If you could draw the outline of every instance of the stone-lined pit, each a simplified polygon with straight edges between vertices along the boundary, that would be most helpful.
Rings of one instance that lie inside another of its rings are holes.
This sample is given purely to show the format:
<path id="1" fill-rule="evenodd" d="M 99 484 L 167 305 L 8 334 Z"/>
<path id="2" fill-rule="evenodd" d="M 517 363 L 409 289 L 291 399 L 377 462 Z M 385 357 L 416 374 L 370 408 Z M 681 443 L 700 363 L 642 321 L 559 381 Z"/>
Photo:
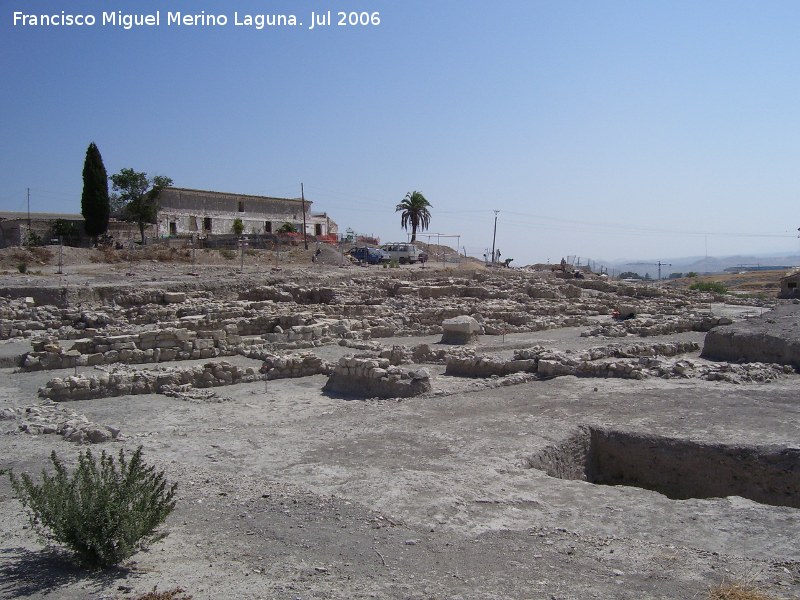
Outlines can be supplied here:
<path id="1" fill-rule="evenodd" d="M 594 484 L 635 486 L 658 492 L 672 499 L 706 498 L 740 496 L 763 504 L 800 508 L 800 449 L 771 446 L 743 446 L 703 443 L 680 439 L 590 427 L 580 427 L 578 432 L 557 446 L 548 447 L 525 461 L 527 467 L 544 471 L 551 477 L 587 481 Z"/>

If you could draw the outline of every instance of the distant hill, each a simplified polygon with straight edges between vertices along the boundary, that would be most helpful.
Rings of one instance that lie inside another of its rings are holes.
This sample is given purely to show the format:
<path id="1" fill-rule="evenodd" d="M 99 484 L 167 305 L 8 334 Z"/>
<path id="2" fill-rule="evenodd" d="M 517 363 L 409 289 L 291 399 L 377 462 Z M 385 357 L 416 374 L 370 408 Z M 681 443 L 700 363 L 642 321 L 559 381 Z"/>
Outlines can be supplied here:
<path id="1" fill-rule="evenodd" d="M 726 269 L 752 267 L 781 266 L 795 267 L 800 264 L 800 254 L 777 254 L 773 255 L 739 255 L 719 257 L 684 257 L 661 259 L 661 278 L 666 278 L 672 273 L 685 273 L 693 271 L 699 273 L 723 273 Z M 649 274 L 654 280 L 658 274 L 658 266 L 659 258 L 654 260 L 633 260 L 626 262 L 611 263 L 611 267 L 618 272 L 631 271 L 643 276 Z"/>

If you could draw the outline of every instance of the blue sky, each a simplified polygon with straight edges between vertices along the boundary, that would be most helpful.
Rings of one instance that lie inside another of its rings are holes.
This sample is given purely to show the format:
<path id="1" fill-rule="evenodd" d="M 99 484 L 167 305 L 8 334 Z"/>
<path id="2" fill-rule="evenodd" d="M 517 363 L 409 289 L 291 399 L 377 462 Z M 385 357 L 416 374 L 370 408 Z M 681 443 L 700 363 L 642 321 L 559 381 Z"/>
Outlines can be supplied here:
<path id="1" fill-rule="evenodd" d="M 126 167 L 169 176 L 181 187 L 296 197 L 302 181 L 315 210 L 328 212 L 339 225 L 389 241 L 407 238 L 393 209 L 408 191 L 421 190 L 432 204 L 430 233 L 457 235 L 469 254 L 480 255 L 492 245 L 493 210 L 498 210 L 497 245 L 516 265 L 576 255 L 597 260 L 663 258 L 779 251 L 798 253 L 800 162 L 800 3 L 793 1 L 578 1 L 315 0 L 0 0 L 0 115 L 0 210 L 26 210 L 26 190 L 30 186 L 33 211 L 79 212 L 83 161 L 88 142 L 97 142 L 109 174 Z M 94 14 L 99 22 L 93 27 L 25 27 L 12 24 L 15 10 L 30 14 Z M 380 26 L 308 28 L 310 13 L 333 11 L 380 12 Z M 103 11 L 161 13 L 161 26 L 127 30 L 99 24 Z M 233 25 L 236 12 L 242 14 L 295 14 L 303 26 L 257 30 Z M 227 15 L 226 27 L 177 27 L 164 24 L 167 11 Z"/>

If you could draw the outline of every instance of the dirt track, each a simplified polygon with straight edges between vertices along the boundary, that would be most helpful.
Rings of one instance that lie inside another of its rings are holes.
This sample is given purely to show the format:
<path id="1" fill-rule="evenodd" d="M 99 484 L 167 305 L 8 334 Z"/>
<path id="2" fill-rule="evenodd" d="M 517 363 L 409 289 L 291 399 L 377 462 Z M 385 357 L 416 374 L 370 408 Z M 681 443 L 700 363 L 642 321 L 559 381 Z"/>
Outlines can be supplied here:
<path id="1" fill-rule="evenodd" d="M 8 598 L 124 598 L 180 586 L 195 598 L 413 598 L 422 600 L 460 598 L 702 598 L 709 585 L 729 580 L 754 580 L 780 598 L 800 595 L 800 509 L 756 502 L 741 496 L 674 500 L 653 490 L 555 478 L 532 466 L 588 428 L 625 432 L 642 438 L 655 453 L 679 440 L 695 443 L 697 461 L 676 460 L 672 466 L 713 478 L 717 464 L 701 460 L 709 448 L 800 449 L 800 401 L 795 374 L 767 383 L 737 384 L 691 378 L 630 380 L 562 377 L 503 386 L 502 381 L 455 378 L 444 374 L 444 365 L 429 365 L 433 390 L 425 396 L 401 400 L 344 400 L 323 395 L 324 375 L 217 387 L 214 401 L 187 401 L 155 394 L 68 402 L 69 408 L 95 422 L 121 428 L 124 440 L 103 445 L 108 449 L 144 447 L 145 456 L 179 483 L 179 505 L 166 524 L 167 537 L 114 572 L 90 575 L 46 554 L 27 528 L 23 508 L 12 496 L 7 477 L 0 479 L 0 596 Z M 58 436 L 19 434 L 16 421 L 0 421 L 0 467 L 38 473 L 52 449 L 70 462 L 78 448 Z M 579 336 L 586 326 L 481 337 L 476 349 L 502 356 L 534 344 L 575 352 L 598 345 L 598 339 Z M 150 284 L 181 289 L 194 286 L 183 265 L 152 265 L 130 277 L 115 270 L 74 275 L 78 286 L 149 280 Z M 21 373 L 5 367 L 0 386 L 0 408 L 37 405 L 37 389 L 52 377 L 72 375 L 72 370 Z M 428 343 L 435 348 L 438 334 L 376 340 L 386 345 Z M 312 350 L 330 361 L 354 350 L 330 343 Z M 702 347 L 703 332 L 689 332 L 648 339 L 697 341 Z M 735 317 L 754 308 L 714 304 L 713 311 Z M 20 354 L 28 342 L 20 339 L 0 345 L 4 354 Z M 322 268 L 331 278 L 353 277 L 353 269 Z M 240 356 L 225 360 L 258 367 L 260 362 Z M 43 282 L 14 280 L 28 289 Z M 800 468 L 795 461 L 786 477 L 796 477 Z M 702 365 L 698 350 L 686 359 Z M 623 344 L 641 340 L 630 337 L 614 340 Z"/>

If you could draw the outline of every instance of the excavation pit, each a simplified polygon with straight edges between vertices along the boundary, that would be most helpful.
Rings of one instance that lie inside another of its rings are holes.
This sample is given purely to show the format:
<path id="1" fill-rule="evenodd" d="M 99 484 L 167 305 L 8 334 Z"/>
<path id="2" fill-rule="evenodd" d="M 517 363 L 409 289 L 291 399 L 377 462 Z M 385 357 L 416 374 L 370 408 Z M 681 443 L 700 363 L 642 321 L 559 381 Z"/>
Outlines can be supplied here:
<path id="1" fill-rule="evenodd" d="M 580 427 L 578 432 L 557 446 L 552 446 L 527 459 L 527 467 L 543 471 L 552 477 L 571 480 L 581 480 L 600 485 L 639 487 L 660 493 L 672 499 L 708 498 L 740 496 L 762 504 L 800 508 L 800 448 L 715 444 L 591 427 Z"/>

